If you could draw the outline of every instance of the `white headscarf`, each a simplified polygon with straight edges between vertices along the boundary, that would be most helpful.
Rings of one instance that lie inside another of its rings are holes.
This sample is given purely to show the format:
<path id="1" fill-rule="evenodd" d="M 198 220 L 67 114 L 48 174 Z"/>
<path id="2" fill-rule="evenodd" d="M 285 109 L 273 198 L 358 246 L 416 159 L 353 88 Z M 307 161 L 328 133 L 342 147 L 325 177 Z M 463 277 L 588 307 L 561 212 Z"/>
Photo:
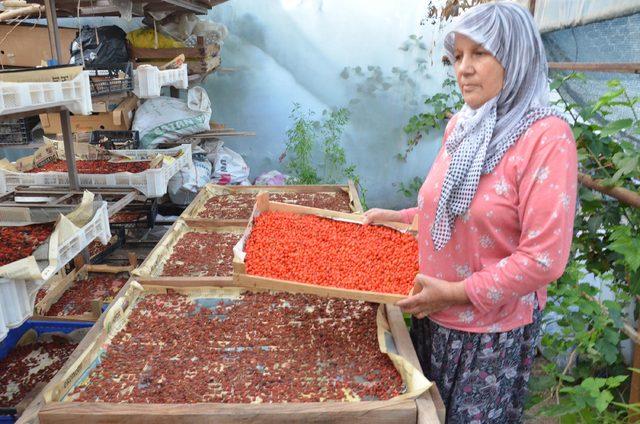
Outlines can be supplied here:
<path id="1" fill-rule="evenodd" d="M 538 31 L 529 12 L 515 3 L 501 2 L 475 6 L 457 18 L 444 39 L 445 50 L 450 60 L 454 64 L 455 34 L 462 34 L 480 44 L 498 60 L 505 70 L 504 85 L 499 95 L 488 101 L 476 110 L 465 104 L 457 115 L 457 122 L 445 143 L 447 152 L 451 157 L 450 165 L 445 177 L 431 233 L 435 249 L 440 250 L 450 239 L 456 217 L 463 215 L 468 209 L 476 192 L 481 175 L 490 173 L 500 161 L 505 153 L 535 121 L 551 115 L 562 117 L 560 113 L 548 107 L 549 87 L 547 79 L 548 67 L 544 46 Z"/>

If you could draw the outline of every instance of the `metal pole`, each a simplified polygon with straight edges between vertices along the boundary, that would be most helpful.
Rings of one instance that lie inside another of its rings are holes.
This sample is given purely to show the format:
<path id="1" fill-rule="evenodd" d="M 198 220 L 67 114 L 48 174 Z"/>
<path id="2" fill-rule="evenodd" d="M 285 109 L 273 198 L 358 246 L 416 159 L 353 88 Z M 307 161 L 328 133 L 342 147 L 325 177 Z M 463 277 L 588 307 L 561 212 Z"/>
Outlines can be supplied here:
<path id="1" fill-rule="evenodd" d="M 73 144 L 72 134 L 69 111 L 65 109 L 60 112 L 60 117 L 64 146 L 65 154 L 68 170 L 69 182 L 70 190 L 79 190 L 79 184 Z M 45 0 L 45 11 L 47 18 L 49 39 L 52 57 L 59 64 L 62 56 L 61 51 L 59 32 L 57 21 L 57 15 L 55 5 L 55 0 Z"/>

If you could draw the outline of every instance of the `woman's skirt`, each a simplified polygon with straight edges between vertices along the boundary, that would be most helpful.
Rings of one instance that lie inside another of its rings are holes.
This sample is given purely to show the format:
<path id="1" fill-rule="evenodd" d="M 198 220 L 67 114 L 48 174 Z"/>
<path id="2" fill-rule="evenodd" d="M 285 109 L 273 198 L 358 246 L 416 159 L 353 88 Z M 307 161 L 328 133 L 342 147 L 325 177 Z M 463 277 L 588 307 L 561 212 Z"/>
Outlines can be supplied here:
<path id="1" fill-rule="evenodd" d="M 422 367 L 426 376 L 435 383 L 443 399 L 447 411 L 446 415 L 448 424 L 521 423 L 526 394 L 537 341 L 540 331 L 541 312 L 536 303 L 531 324 L 502 333 L 472 333 L 445 328 L 428 319 L 417 319 L 413 318 L 411 336 Z"/>

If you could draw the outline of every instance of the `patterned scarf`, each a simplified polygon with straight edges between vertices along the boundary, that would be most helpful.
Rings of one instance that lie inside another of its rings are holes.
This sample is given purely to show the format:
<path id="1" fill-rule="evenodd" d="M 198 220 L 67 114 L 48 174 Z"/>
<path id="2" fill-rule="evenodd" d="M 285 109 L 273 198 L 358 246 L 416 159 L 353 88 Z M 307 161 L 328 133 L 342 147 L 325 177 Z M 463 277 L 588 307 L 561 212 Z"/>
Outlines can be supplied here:
<path id="1" fill-rule="evenodd" d="M 548 67 L 544 46 L 529 12 L 519 5 L 509 2 L 499 2 L 475 6 L 467 11 L 455 21 L 444 39 L 445 50 L 451 62 L 455 61 L 455 34 L 462 34 L 482 45 L 500 62 L 505 71 L 505 79 L 501 93 L 475 110 L 465 105 L 459 113 L 456 124 L 445 144 L 447 152 L 452 158 L 443 183 L 434 222 L 431 228 L 431 234 L 436 251 L 441 250 L 451 238 L 456 218 L 466 213 L 476 193 L 480 177 L 491 172 L 500 161 L 506 152 L 525 132 L 534 122 L 549 116 L 557 116 L 563 118 L 560 112 L 548 107 L 549 86 L 547 79 Z"/>

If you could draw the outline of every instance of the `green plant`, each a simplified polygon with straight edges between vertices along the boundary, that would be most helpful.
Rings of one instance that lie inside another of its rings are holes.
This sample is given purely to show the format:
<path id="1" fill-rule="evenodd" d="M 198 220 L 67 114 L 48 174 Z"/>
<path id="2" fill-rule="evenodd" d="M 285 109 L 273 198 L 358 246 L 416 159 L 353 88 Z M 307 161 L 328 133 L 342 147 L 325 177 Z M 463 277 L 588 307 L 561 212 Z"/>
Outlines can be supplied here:
<path id="1" fill-rule="evenodd" d="M 417 176 L 408 181 L 407 183 L 401 182 L 397 184 L 397 192 L 410 199 L 415 199 L 419 190 L 423 183 L 423 179 Z"/>
<path id="2" fill-rule="evenodd" d="M 564 275 L 549 287 L 550 300 L 546 312 L 546 317 L 558 316 L 556 323 L 560 331 L 543 335 L 542 344 L 546 356 L 550 361 L 544 368 L 544 374 L 533 379 L 531 385 L 533 392 L 531 403 L 544 402 L 540 414 L 560 417 L 563 422 L 619 422 L 628 414 L 625 403 L 628 375 L 619 352 L 619 343 L 634 334 L 632 322 L 636 321 L 634 316 L 626 317 L 622 309 L 640 294 L 640 242 L 637 238 L 640 228 L 640 211 L 615 199 L 585 187 L 579 187 L 580 208 L 575 221 L 571 260 Z M 582 105 L 568 102 L 561 98 L 558 103 L 571 118 L 570 122 L 577 145 L 581 171 L 609 186 L 623 187 L 637 192 L 640 173 L 640 157 L 632 139 L 640 130 L 637 109 L 640 98 L 631 98 L 618 80 L 612 80 L 608 83 L 610 90 L 593 103 Z M 557 89 L 571 80 L 578 82 L 585 79 L 581 74 L 571 74 L 555 80 L 550 87 Z M 606 121 L 615 109 L 627 111 L 633 118 Z M 604 284 L 608 287 L 612 300 L 601 301 Z M 599 287 L 585 282 L 589 275 L 599 282 Z M 556 359 L 565 357 L 565 364 Z"/>
<path id="3" fill-rule="evenodd" d="M 280 156 L 280 161 L 286 160 L 286 169 L 290 176 L 287 183 L 308 185 L 324 183 L 333 184 L 343 183 L 348 179 L 353 180 L 360 192 L 362 205 L 366 208 L 366 190 L 362 187 L 360 178 L 357 174 L 355 165 L 348 163 L 345 151 L 341 143 L 342 134 L 349 121 L 349 111 L 344 108 L 328 111 L 324 109 L 319 120 L 312 119 L 315 115 L 313 111 L 302 112 L 300 105 L 295 103 L 290 115 L 294 125 L 287 131 L 287 140 L 285 144 L 285 152 Z"/>
<path id="4" fill-rule="evenodd" d="M 464 101 L 457 87 L 456 79 L 449 77 L 443 81 L 442 86 L 443 91 L 428 97 L 424 100 L 425 110 L 418 114 L 411 117 L 403 129 L 408 136 L 407 147 L 403 154 L 398 154 L 397 159 L 406 160 L 407 156 L 416 146 L 423 137 L 434 130 L 439 130 L 443 128 L 450 117 L 463 106 Z"/>
<path id="5" fill-rule="evenodd" d="M 295 103 L 293 109 L 290 114 L 290 117 L 293 121 L 293 126 L 286 132 L 288 139 L 285 146 L 285 151 L 280 158 L 281 161 L 288 157 L 286 165 L 287 170 L 291 175 L 290 181 L 294 184 L 318 184 L 321 179 L 315 167 L 312 162 L 314 146 L 317 132 L 314 123 L 311 119 L 314 113 L 311 111 L 305 113 L 300 110 L 300 105 Z"/>

